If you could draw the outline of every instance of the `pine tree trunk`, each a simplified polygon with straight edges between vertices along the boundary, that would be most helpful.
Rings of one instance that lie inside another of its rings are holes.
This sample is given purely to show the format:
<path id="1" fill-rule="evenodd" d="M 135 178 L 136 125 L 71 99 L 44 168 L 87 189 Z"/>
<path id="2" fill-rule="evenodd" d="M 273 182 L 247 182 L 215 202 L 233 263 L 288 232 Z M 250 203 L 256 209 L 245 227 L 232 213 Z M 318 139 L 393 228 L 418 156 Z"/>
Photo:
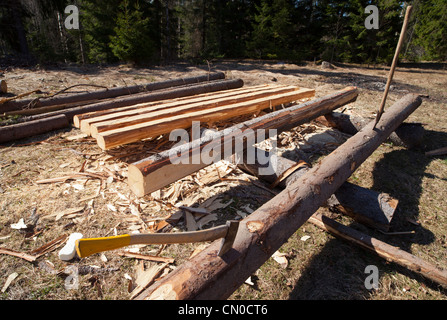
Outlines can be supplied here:
<path id="1" fill-rule="evenodd" d="M 26 57 L 30 56 L 29 50 L 28 43 L 27 45 L 26 35 L 24 27 L 20 10 L 21 10 L 20 6 L 20 2 L 16 1 L 17 0 L 13 0 L 11 1 L 10 2 L 10 6 L 12 11 L 12 15 L 14 20 L 14 26 L 16 30 L 17 34 L 17 37 L 20 48 L 20 52 Z"/>

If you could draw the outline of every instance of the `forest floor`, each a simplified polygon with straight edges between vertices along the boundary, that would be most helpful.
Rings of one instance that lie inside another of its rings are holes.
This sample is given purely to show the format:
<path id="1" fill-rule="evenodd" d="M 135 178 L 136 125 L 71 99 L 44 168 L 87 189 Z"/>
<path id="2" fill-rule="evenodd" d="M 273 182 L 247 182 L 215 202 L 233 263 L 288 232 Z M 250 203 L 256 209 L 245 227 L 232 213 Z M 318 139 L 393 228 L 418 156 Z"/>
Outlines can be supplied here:
<path id="1" fill-rule="evenodd" d="M 127 164 L 171 145 L 165 136 L 159 140 L 137 143 L 106 152 L 101 151 L 92 138 L 79 137 L 80 132 L 76 127 L 0 146 L 0 247 L 28 253 L 63 235 L 81 231 L 86 238 L 152 230 L 166 217 L 176 212 L 179 204 L 205 207 L 219 218 L 204 227 L 210 227 L 222 220 L 244 217 L 273 197 L 266 184 L 251 177 L 227 163 L 220 163 L 183 179 L 157 193 L 137 199 L 126 185 Z M 385 143 L 380 146 L 349 179 L 353 184 L 387 193 L 400 201 L 389 231 L 412 232 L 398 235 L 385 234 L 354 222 L 348 217 L 336 215 L 336 220 L 414 254 L 440 268 L 447 269 L 447 196 L 447 156 L 427 157 L 424 152 L 447 146 L 447 71 L 424 65 L 397 68 L 388 100 L 388 106 L 407 93 L 420 93 L 429 96 L 407 122 L 422 122 L 426 131 L 421 147 L 411 150 Z M 278 250 L 277 259 L 271 258 L 258 270 L 230 298 L 236 300 L 264 299 L 269 300 L 301 299 L 400 300 L 446 300 L 447 291 L 405 268 L 384 260 L 354 245 L 338 239 L 307 222 Z M 18 94 L 37 89 L 50 93 L 81 83 L 100 85 L 107 87 L 140 84 L 167 79 L 203 74 L 209 70 L 226 72 L 227 78 L 242 78 L 246 86 L 269 83 L 286 84 L 315 89 L 317 98 L 348 86 L 359 87 L 358 101 L 346 106 L 345 112 L 373 118 L 380 103 L 388 74 L 388 68 L 341 64 L 329 70 L 312 64 L 301 65 L 259 61 L 223 61 L 205 65 L 180 64 L 149 68 L 133 68 L 124 65 L 99 67 L 67 66 L 33 69 L 10 67 L 1 71 L 11 93 Z M 6 254 L 0 254 L 0 299 L 8 300 L 109 299 L 129 299 L 142 271 L 157 268 L 160 264 L 121 256 L 111 251 L 66 263 L 57 258 L 60 247 L 45 254 L 32 263 Z M 347 137 L 311 122 L 282 135 L 278 139 L 280 151 L 291 154 L 299 147 L 312 161 L 334 150 L 323 145 L 308 148 L 305 134 L 328 131 L 339 145 Z M 131 250 L 174 259 L 160 271 L 160 277 L 170 272 L 205 244 L 132 247 Z M 61 183 L 37 184 L 38 180 L 56 177 L 81 170 L 111 173 L 112 178 L 102 182 L 96 179 L 70 180 Z M 369 265 L 377 265 L 380 276 L 379 288 L 371 291 L 365 288 L 365 268 Z M 70 264 L 78 268 L 79 284 L 74 290 L 66 286 L 73 272 L 67 269 Z M 12 228 L 21 220 L 32 229 L 27 232 Z M 183 230 L 186 224 L 181 220 L 174 228 Z M 218 169 L 222 178 L 210 179 Z"/>

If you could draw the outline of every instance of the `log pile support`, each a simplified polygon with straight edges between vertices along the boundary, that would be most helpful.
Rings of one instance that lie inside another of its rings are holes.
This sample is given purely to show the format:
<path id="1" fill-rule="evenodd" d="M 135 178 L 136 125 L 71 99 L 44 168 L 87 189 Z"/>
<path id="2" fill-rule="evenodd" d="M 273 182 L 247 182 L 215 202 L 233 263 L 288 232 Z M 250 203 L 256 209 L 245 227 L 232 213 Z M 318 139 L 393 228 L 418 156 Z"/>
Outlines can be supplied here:
<path id="1" fill-rule="evenodd" d="M 390 224 L 398 204 L 398 200 L 385 193 L 379 193 L 375 191 L 358 186 L 349 182 L 345 182 L 326 202 L 325 206 L 334 211 L 340 212 L 352 218 L 358 222 L 384 232 L 389 232 Z M 247 163 L 245 156 L 244 161 L 238 164 L 238 168 L 274 186 L 284 189 L 291 185 L 303 175 L 311 169 L 304 161 L 304 165 L 298 165 L 302 162 L 296 162 L 267 151 L 257 149 L 255 163 Z M 263 173 L 270 163 L 275 165 L 272 174 L 267 175 Z M 269 159 L 268 163 L 263 163 L 262 159 Z"/>

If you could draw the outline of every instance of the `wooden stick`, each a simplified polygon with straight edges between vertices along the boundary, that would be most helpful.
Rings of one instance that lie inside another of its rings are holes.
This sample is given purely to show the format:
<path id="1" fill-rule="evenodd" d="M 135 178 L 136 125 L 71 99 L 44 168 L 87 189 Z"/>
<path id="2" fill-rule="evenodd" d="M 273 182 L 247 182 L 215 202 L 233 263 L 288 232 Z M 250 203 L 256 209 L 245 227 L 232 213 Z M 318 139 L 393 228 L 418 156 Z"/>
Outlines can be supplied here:
<path id="1" fill-rule="evenodd" d="M 37 257 L 23 252 L 18 252 L 14 250 L 5 248 L 0 248 L 0 254 L 4 254 L 13 256 L 21 258 L 29 262 L 33 262 L 37 260 Z"/>
<path id="2" fill-rule="evenodd" d="M 326 216 L 316 213 L 308 221 L 326 231 L 338 237 L 351 242 L 374 253 L 390 262 L 398 264 L 408 269 L 421 275 L 434 282 L 439 284 L 445 288 L 447 288 L 447 271 L 442 270 L 431 264 L 405 251 L 381 241 L 377 239 L 341 224 L 333 220 Z"/>
<path id="3" fill-rule="evenodd" d="M 234 140 L 239 139 L 248 134 L 259 134 L 260 129 L 276 129 L 278 133 L 292 128 L 316 118 L 348 103 L 355 101 L 358 95 L 358 90 L 354 87 L 347 88 L 317 99 L 264 115 L 236 125 L 219 132 L 215 132 L 202 138 L 157 154 L 131 164 L 128 168 L 128 182 L 131 189 L 137 196 L 142 196 L 157 190 L 205 167 L 211 163 L 197 163 L 191 160 L 194 154 L 200 154 L 205 147 L 216 151 L 213 155 L 213 159 L 223 159 L 225 149 L 234 150 Z M 179 154 L 186 155 L 188 164 L 172 164 L 171 159 L 172 154 Z"/>
<path id="4" fill-rule="evenodd" d="M 29 92 L 27 92 L 13 97 L 7 98 L 3 98 L 5 99 L 0 100 L 0 105 L 1 105 L 7 102 L 15 100 L 20 98 L 37 92 L 41 90 L 34 90 Z M 8 113 L 5 114 L 8 115 Z"/>
<path id="5" fill-rule="evenodd" d="M 384 111 L 386 101 L 391 84 L 395 69 L 396 68 L 400 52 L 405 36 L 412 9 L 412 6 L 407 6 L 406 13 L 400 36 L 391 67 L 389 75 L 387 81 L 383 97 L 376 118 L 374 127 L 376 126 L 380 119 Z"/>
<path id="6" fill-rule="evenodd" d="M 215 242 L 189 260 L 185 262 L 165 277 L 152 285 L 139 295 L 138 299 L 176 299 L 180 300 L 203 299 L 216 300 L 228 298 L 240 285 L 272 256 L 318 209 L 352 174 L 408 116 L 418 108 L 422 101 L 419 96 L 409 94 L 394 104 L 380 122 L 380 130 L 375 130 L 373 121 L 361 131 L 347 141 L 318 164 L 276 196 L 241 221 L 238 232 L 231 251 L 221 257 L 217 256 L 219 243 Z"/>
<path id="7" fill-rule="evenodd" d="M 62 235 L 57 238 L 34 250 L 29 253 L 37 258 L 44 255 L 49 252 L 54 250 L 62 244 L 68 237 L 68 235 Z"/>
<path id="8" fill-rule="evenodd" d="M 444 148 L 441 148 L 434 150 L 426 152 L 426 155 L 429 156 L 437 156 L 447 154 L 447 147 L 442 147 Z"/>
<path id="9" fill-rule="evenodd" d="M 34 183 L 38 184 L 57 183 L 61 183 L 67 181 L 65 180 L 84 178 L 84 179 L 88 178 L 92 178 L 101 179 L 103 180 L 108 178 L 108 175 L 98 174 L 99 173 L 85 172 L 77 172 L 73 173 L 69 173 L 64 176 L 46 179 L 39 180 Z"/>
<path id="10" fill-rule="evenodd" d="M 159 262 L 170 263 L 174 263 L 174 258 L 163 257 L 151 255 L 142 254 L 130 252 L 118 252 L 117 254 L 124 257 L 132 258 L 150 261 Z"/>

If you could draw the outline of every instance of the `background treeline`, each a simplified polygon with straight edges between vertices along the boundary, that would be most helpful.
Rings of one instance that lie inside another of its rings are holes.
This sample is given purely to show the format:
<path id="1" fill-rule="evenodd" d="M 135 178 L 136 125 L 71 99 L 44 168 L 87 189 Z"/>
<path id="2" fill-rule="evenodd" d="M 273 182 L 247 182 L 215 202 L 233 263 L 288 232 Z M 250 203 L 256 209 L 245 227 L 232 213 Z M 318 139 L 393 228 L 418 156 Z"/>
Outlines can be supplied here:
<path id="1" fill-rule="evenodd" d="M 138 64 L 171 62 L 180 59 L 202 62 L 215 58 L 281 59 L 294 61 L 317 60 L 364 63 L 389 63 L 392 59 L 399 35 L 406 6 L 412 4 L 414 8 L 406 42 L 402 51 L 402 58 L 411 61 L 432 60 L 447 61 L 447 0 L 420 0 L 408 1 L 386 0 L 371 1 L 361 0 L 342 1 L 322 0 L 108 0 L 0 0 L 0 57 L 21 57 L 39 62 L 111 63 L 121 61 L 133 62 Z M 72 3 L 80 9 L 80 30 L 67 30 L 63 24 L 67 16 L 63 9 Z M 380 9 L 380 22 L 378 30 L 366 30 L 364 23 L 368 15 L 364 9 L 371 3 Z"/>

